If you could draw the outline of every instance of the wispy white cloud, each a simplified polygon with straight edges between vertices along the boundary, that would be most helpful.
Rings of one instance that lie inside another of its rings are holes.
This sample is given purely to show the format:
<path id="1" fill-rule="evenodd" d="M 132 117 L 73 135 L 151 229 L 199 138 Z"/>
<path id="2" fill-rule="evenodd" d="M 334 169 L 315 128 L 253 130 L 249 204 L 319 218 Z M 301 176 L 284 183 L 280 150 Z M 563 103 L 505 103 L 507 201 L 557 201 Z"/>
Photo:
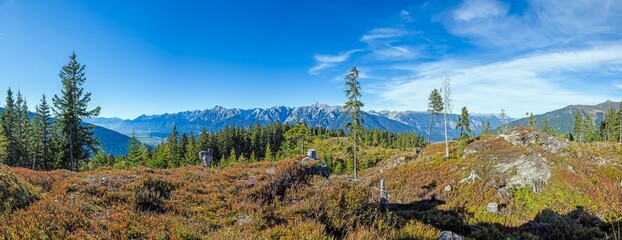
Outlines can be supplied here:
<path id="1" fill-rule="evenodd" d="M 526 112 L 542 113 L 572 104 L 595 104 L 608 99 L 619 99 L 622 92 L 622 11 L 622 0 L 601 0 L 597 3 L 586 4 L 583 0 L 529 0 L 525 6 L 516 6 L 511 2 L 492 0 L 465 0 L 455 8 L 438 10 L 429 21 L 443 24 L 444 29 L 414 28 L 402 20 L 391 27 L 375 28 L 362 35 L 358 40 L 366 43 L 365 54 L 356 55 L 357 62 L 374 70 L 363 85 L 364 90 L 373 101 L 365 103 L 369 109 L 410 110 L 426 110 L 428 93 L 435 88 L 439 88 L 443 74 L 448 74 L 452 79 L 454 106 L 467 106 L 471 112 L 495 112 L 502 108 L 513 116 L 520 117 Z M 411 17 L 422 23 L 421 15 L 414 11 L 399 11 L 400 17 Z M 324 62 L 316 60 L 317 67 L 321 68 Z"/>
<path id="2" fill-rule="evenodd" d="M 373 57 L 379 59 L 391 59 L 395 60 L 396 59 L 411 58 L 415 56 L 416 56 L 416 50 L 414 49 L 410 46 L 394 46 L 389 43 L 387 43 L 382 46 L 383 47 L 377 48 L 373 51 Z"/>
<path id="3" fill-rule="evenodd" d="M 380 87 L 384 89 L 377 91 L 384 102 L 393 103 L 396 108 L 407 109 L 425 109 L 426 99 L 431 89 L 440 87 L 442 75 L 448 73 L 453 80 L 454 106 L 467 106 L 474 112 L 489 112 L 493 110 L 504 108 L 515 117 L 525 112 L 543 112 L 576 103 L 597 103 L 608 98 L 615 98 L 615 94 L 607 90 L 607 86 L 584 82 L 573 77 L 574 72 L 582 72 L 597 71 L 604 66 L 613 65 L 622 66 L 622 44 L 613 44 L 574 51 L 564 52 L 554 52 L 516 57 L 512 59 L 483 64 L 464 65 L 464 61 L 449 60 L 411 66 L 407 65 L 400 65 L 395 68 L 409 72 Z"/>
<path id="4" fill-rule="evenodd" d="M 400 37 L 408 34 L 408 32 L 402 29 L 394 28 L 376 28 L 363 35 L 360 39 L 360 41 L 367 42 L 369 43 L 370 41 Z"/>
<path id="5" fill-rule="evenodd" d="M 452 34 L 472 39 L 474 43 L 484 47 L 496 47 L 506 51 L 548 47 L 573 44 L 578 45 L 591 41 L 596 37 L 607 37 L 611 39 L 620 38 L 622 32 L 622 5 L 622 1 L 614 0 L 603 0 L 593 4 L 587 4 L 581 0 L 556 1 L 552 0 L 530 0 L 529 7 L 521 14 L 509 14 L 510 5 L 502 3 L 496 0 L 467 0 L 451 13 L 453 17 L 444 21 L 447 28 Z"/>
<path id="6" fill-rule="evenodd" d="M 400 17 L 404 20 L 408 22 L 409 22 L 413 21 L 413 17 L 412 17 L 410 12 L 405 10 L 401 10 L 400 13 Z"/>
<path id="7" fill-rule="evenodd" d="M 363 51 L 360 49 L 355 49 L 343 52 L 336 55 L 316 54 L 314 55 L 314 59 L 316 63 L 313 67 L 308 70 L 308 73 L 314 75 L 318 74 L 322 70 L 333 67 L 340 63 L 347 61 L 351 56 L 352 54 Z"/>
<path id="8" fill-rule="evenodd" d="M 470 0 L 464 2 L 459 8 L 453 11 L 453 16 L 455 20 L 460 21 L 465 21 L 467 22 L 473 20 L 473 19 L 486 18 L 497 16 L 507 13 L 508 7 L 503 5 L 498 2 L 494 0 Z"/>

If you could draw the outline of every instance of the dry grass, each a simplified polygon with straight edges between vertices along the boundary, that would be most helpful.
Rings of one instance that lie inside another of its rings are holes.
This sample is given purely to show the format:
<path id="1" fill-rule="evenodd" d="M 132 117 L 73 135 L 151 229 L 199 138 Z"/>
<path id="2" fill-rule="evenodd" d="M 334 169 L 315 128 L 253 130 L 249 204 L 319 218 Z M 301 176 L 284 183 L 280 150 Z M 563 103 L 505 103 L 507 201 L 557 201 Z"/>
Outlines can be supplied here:
<path id="1" fill-rule="evenodd" d="M 461 156 L 457 152 L 465 149 L 456 142 L 450 143 L 451 159 L 444 159 L 444 142 L 424 147 L 422 156 L 416 156 L 412 150 L 365 149 L 361 155 L 379 162 L 360 173 L 361 181 L 351 181 L 347 175 L 333 176 L 329 179 L 311 174 L 314 164 L 304 164 L 292 159 L 279 161 L 232 165 L 223 169 L 208 169 L 198 166 L 156 170 L 140 167 L 127 170 L 102 169 L 78 173 L 63 171 L 39 172 L 17 168 L 0 168 L 0 183 L 6 183 L 4 197 L 27 196 L 4 209 L 0 219 L 0 238 L 19 239 L 307 239 L 437 239 L 441 230 L 450 230 L 468 238 L 483 239 L 547 239 L 581 237 L 594 238 L 612 236 L 613 226 L 620 223 L 622 166 L 620 145 L 611 143 L 574 144 L 558 154 L 549 154 L 536 145 L 529 150 L 488 134 L 470 143 L 466 148 L 477 150 Z M 500 177 L 492 170 L 495 163 L 517 157 L 530 152 L 546 157 L 552 174 L 541 193 L 535 194 L 528 188 L 510 189 L 511 196 L 503 202 L 502 214 L 494 215 L 486 212 L 487 202 L 501 202 L 496 186 Z M 330 154 L 336 158 L 348 159 L 347 140 L 335 138 L 316 143 L 322 157 Z M 387 212 L 378 207 L 378 182 L 384 178 L 390 197 Z M 471 185 L 458 182 L 475 169 L 481 178 Z M 405 157 L 403 165 L 393 165 L 397 157 Z M 453 191 L 442 191 L 449 184 Z"/>

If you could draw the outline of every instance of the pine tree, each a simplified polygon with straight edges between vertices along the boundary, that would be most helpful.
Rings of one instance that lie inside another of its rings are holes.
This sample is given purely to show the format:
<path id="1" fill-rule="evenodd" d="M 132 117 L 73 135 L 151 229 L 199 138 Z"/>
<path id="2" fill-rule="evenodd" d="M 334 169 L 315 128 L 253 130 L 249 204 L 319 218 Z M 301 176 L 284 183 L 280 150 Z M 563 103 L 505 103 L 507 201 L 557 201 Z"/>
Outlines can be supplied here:
<path id="1" fill-rule="evenodd" d="M 17 118 L 17 111 L 11 88 L 7 89 L 7 96 L 5 101 L 4 110 L 1 117 L 2 121 L 2 126 L 4 134 L 6 138 L 6 153 L 3 162 L 10 166 L 16 166 L 20 153 L 20 148 L 18 140 L 18 135 L 16 131 L 18 127 Z"/>
<path id="2" fill-rule="evenodd" d="M 55 95 L 53 99 L 55 110 L 62 132 L 62 136 L 66 141 L 65 149 L 68 156 L 63 157 L 63 163 L 69 161 L 70 169 L 76 171 L 80 161 L 88 159 L 91 152 L 96 152 L 98 143 L 93 137 L 93 125 L 82 126 L 82 118 L 98 117 L 100 110 L 100 106 L 88 111 L 88 104 L 91 99 L 91 92 L 84 92 L 82 86 L 86 80 L 85 73 L 85 66 L 77 62 L 75 52 L 69 57 L 70 60 L 67 65 L 63 66 L 59 74 L 62 84 L 61 96 Z"/>
<path id="3" fill-rule="evenodd" d="M 168 167 L 178 167 L 180 164 L 179 137 L 179 133 L 176 128 L 176 124 L 175 126 L 174 124 L 173 129 L 166 139 L 166 142 L 163 147 L 167 149 L 165 156 L 163 156 L 167 163 Z"/>
<path id="4" fill-rule="evenodd" d="M 358 80 L 359 72 L 356 67 L 353 67 L 345 78 L 346 82 L 347 89 L 345 91 L 348 100 L 345 104 L 345 108 L 351 118 L 351 122 L 348 122 L 345 127 L 350 128 L 350 135 L 353 142 L 353 171 L 353 175 L 354 179 L 357 179 L 357 134 L 360 130 L 362 128 L 363 116 L 361 109 L 364 105 L 360 100 L 361 95 L 360 90 L 361 86 Z"/>
<path id="5" fill-rule="evenodd" d="M 429 98 L 428 111 L 432 114 L 431 116 L 430 127 L 428 135 L 428 144 L 430 144 L 431 140 L 431 136 L 434 118 L 439 115 L 444 110 L 442 98 L 438 90 L 434 89 L 430 94 Z"/>
<path id="6" fill-rule="evenodd" d="M 68 143 L 62 130 L 60 123 L 57 120 L 52 122 L 51 126 L 50 143 L 50 164 L 49 168 L 51 169 L 64 168 L 68 168 L 65 160 L 67 155 L 66 153 L 67 149 L 66 147 Z"/>
<path id="7" fill-rule="evenodd" d="M 482 133 L 481 133 L 482 135 L 486 134 L 490 134 L 491 133 L 491 129 L 490 122 L 488 119 L 486 122 L 481 121 L 483 122 L 481 123 L 483 127 L 482 128 Z"/>
<path id="8" fill-rule="evenodd" d="M 584 132 L 584 142 L 592 142 L 594 139 L 595 141 L 593 134 L 594 136 L 594 123 L 590 115 L 588 114 L 586 114 L 584 118 L 583 126 Z"/>
<path id="9" fill-rule="evenodd" d="M 270 144 L 268 143 L 266 147 L 266 150 L 264 160 L 267 161 L 272 161 L 273 159 L 273 155 Z"/>
<path id="10" fill-rule="evenodd" d="M 574 118 L 573 131 L 575 138 L 576 141 L 582 143 L 584 139 L 585 134 L 584 127 L 584 121 L 582 113 L 579 111 L 577 111 Z"/>
<path id="11" fill-rule="evenodd" d="M 192 131 L 189 135 L 184 156 L 184 165 L 194 165 L 199 164 L 201 160 L 199 159 L 198 155 L 201 150 L 199 150 L 199 144 L 198 140 L 193 132 Z"/>
<path id="12" fill-rule="evenodd" d="M 143 164 L 143 158 L 144 150 L 142 145 L 138 140 L 135 133 L 132 133 L 129 144 L 128 149 L 128 154 L 126 159 L 128 162 L 129 167 L 135 166 Z"/>
<path id="13" fill-rule="evenodd" d="M 532 113 L 527 112 L 526 114 L 527 118 L 528 126 L 534 126 L 536 122 L 534 117 Z"/>
<path id="14" fill-rule="evenodd" d="M 18 89 L 17 96 L 16 104 L 15 106 L 17 111 L 16 118 L 16 131 L 17 139 L 16 137 L 19 153 L 17 161 L 17 166 L 28 167 L 32 157 L 30 153 L 31 153 L 31 123 L 28 117 L 28 109 L 26 101 L 23 97 L 20 91 Z"/>
<path id="15" fill-rule="evenodd" d="M 7 153 L 7 147 L 8 141 L 4 132 L 4 128 L 0 128 L 0 164 L 5 164 L 6 157 Z M 0 121 L 1 123 L 1 119 Z"/>
<path id="16" fill-rule="evenodd" d="M 286 140 L 292 142 L 294 146 L 294 149 L 297 149 L 299 145 L 301 150 L 301 155 L 304 155 L 304 149 L 305 143 L 309 144 L 311 139 L 311 133 L 309 129 L 306 124 L 307 123 L 301 122 L 299 122 L 295 124 L 286 132 L 285 132 L 284 136 Z"/>
<path id="17" fill-rule="evenodd" d="M 228 164 L 226 165 L 229 165 L 233 163 L 237 162 L 238 158 L 236 152 L 234 148 L 233 147 L 230 151 L 228 161 L 227 159 Z"/>
<path id="18" fill-rule="evenodd" d="M 3 118 L 2 114 L 0 114 L 0 164 L 5 164 L 7 152 L 7 147 L 8 141 L 6 135 L 4 131 L 4 127 Z"/>
<path id="19" fill-rule="evenodd" d="M 462 115 L 458 116 L 458 121 L 455 127 L 456 129 L 460 128 L 460 139 L 468 138 L 469 133 L 471 132 L 469 118 L 468 110 L 464 105 L 461 110 L 461 114 Z"/>
<path id="20" fill-rule="evenodd" d="M 549 125 L 548 119 L 543 119 L 542 122 L 541 130 L 546 133 L 549 134 L 553 134 L 554 132 L 553 130 Z"/>
<path id="21" fill-rule="evenodd" d="M 51 158 L 51 126 L 52 122 L 50 106 L 48 105 L 45 94 L 42 96 L 40 104 L 36 106 L 36 111 L 35 115 L 33 119 L 33 136 L 34 147 L 33 151 L 35 152 L 33 160 L 33 170 L 35 167 L 35 158 L 38 158 L 40 161 L 39 165 L 46 170 L 50 170 Z"/>

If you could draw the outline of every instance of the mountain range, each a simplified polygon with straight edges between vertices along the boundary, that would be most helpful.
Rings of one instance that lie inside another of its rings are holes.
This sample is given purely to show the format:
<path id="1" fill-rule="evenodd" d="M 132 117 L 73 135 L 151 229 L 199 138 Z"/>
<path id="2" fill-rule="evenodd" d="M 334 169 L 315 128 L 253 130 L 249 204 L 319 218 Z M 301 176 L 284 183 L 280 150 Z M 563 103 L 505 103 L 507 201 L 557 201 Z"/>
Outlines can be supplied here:
<path id="1" fill-rule="evenodd" d="M 141 142 L 154 146 L 163 141 L 169 134 L 175 125 L 179 132 L 199 134 L 204 128 L 208 131 L 217 131 L 227 126 L 250 127 L 256 123 L 264 125 L 276 122 L 289 123 L 300 121 L 304 122 L 311 127 L 321 127 L 329 129 L 340 129 L 350 118 L 343 107 L 317 103 L 309 106 L 295 107 L 278 106 L 265 109 L 259 108 L 249 109 L 227 108 L 216 106 L 212 109 L 189 111 L 156 115 L 142 115 L 132 120 L 126 120 L 118 118 L 87 118 L 83 122 L 95 125 L 94 136 L 99 139 L 102 147 L 107 153 L 115 155 L 127 154 L 127 149 L 130 135 L 135 134 Z M 364 115 L 364 127 L 370 129 L 379 129 L 397 132 L 418 132 L 427 137 L 432 114 L 428 112 L 412 111 L 366 111 Z M 574 115 L 578 112 L 592 117 L 597 124 L 603 121 L 605 112 L 612 108 L 618 110 L 621 103 L 608 100 L 596 105 L 570 105 L 561 109 L 534 116 L 537 128 L 541 126 L 543 120 L 547 119 L 551 127 L 558 133 L 572 132 Z M 496 114 L 470 114 L 470 121 L 472 134 L 477 135 L 483 130 L 483 124 L 488 120 L 492 129 L 506 124 L 512 126 L 527 125 L 527 118 L 516 119 L 510 118 L 502 119 Z M 431 139 L 434 142 L 444 140 L 444 132 L 443 115 L 434 116 Z M 460 130 L 454 128 L 458 118 L 457 114 L 449 114 L 448 119 L 448 131 L 450 139 L 458 136 Z M 5 109 L 0 108 L 0 113 Z"/>
<path id="2" fill-rule="evenodd" d="M 597 126 L 599 124 L 604 120 L 606 111 L 612 108 L 618 111 L 621 103 L 608 100 L 602 103 L 594 105 L 570 105 L 561 109 L 556 110 L 537 115 L 534 115 L 535 122 L 535 126 L 541 127 L 543 121 L 545 118 L 549 122 L 549 126 L 557 133 L 565 133 L 572 132 L 574 121 L 574 117 L 578 111 L 585 115 L 589 115 Z M 511 127 L 522 125 L 527 125 L 527 117 L 516 120 L 507 125 Z"/>
<path id="3" fill-rule="evenodd" d="M 342 107 L 317 103 L 309 106 L 297 107 L 288 107 L 280 106 L 264 109 L 260 108 L 250 109 L 226 108 L 218 106 L 211 109 L 190 111 L 169 114 L 153 115 L 142 115 L 132 120 L 125 120 L 117 118 L 101 118 L 85 119 L 86 122 L 107 128 L 128 135 L 135 134 L 141 142 L 152 145 L 157 144 L 164 140 L 175 126 L 178 131 L 188 133 L 193 132 L 197 134 L 204 128 L 208 131 L 217 131 L 226 126 L 250 127 L 256 123 L 263 125 L 276 122 L 287 123 L 293 123 L 299 121 L 305 122 L 309 127 L 322 127 L 328 129 L 338 129 L 351 119 Z M 413 131 L 421 133 L 426 137 L 430 126 L 431 113 L 427 112 L 406 111 L 402 112 L 394 111 L 369 111 L 364 113 L 364 128 L 388 130 L 395 132 L 406 132 Z M 492 128 L 508 123 L 514 119 L 508 118 L 503 121 L 496 114 L 471 114 L 470 118 L 472 133 L 477 134 L 482 131 L 484 121 L 489 121 Z M 435 116 L 431 137 L 432 141 L 441 141 L 444 137 L 443 115 Z M 448 118 L 448 130 L 450 138 L 457 137 L 460 130 L 454 128 L 459 115 L 451 114 Z"/>

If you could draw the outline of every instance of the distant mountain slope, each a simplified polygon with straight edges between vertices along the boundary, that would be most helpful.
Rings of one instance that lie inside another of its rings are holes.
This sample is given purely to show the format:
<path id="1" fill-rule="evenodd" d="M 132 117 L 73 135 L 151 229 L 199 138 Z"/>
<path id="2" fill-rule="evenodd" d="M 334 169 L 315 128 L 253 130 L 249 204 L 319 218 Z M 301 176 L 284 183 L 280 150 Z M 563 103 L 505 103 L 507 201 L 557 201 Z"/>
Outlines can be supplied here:
<path id="1" fill-rule="evenodd" d="M 94 137 L 98 139 L 102 148 L 106 153 L 116 155 L 114 156 L 121 155 L 126 155 L 127 153 L 130 139 L 128 136 L 101 126 L 95 125 L 94 131 Z M 0 108 L 0 115 L 4 110 L 4 108 Z M 29 113 L 29 117 L 33 117 L 33 113 Z"/>
<path id="2" fill-rule="evenodd" d="M 180 132 L 191 132 L 198 133 L 204 128 L 210 131 L 216 131 L 231 125 L 249 127 L 256 123 L 263 125 L 275 122 L 290 123 L 302 121 L 311 126 L 317 126 L 329 129 L 338 129 L 351 119 L 342 107 L 316 103 L 308 106 L 290 108 L 281 106 L 264 109 L 259 108 L 251 109 L 230 109 L 218 106 L 211 109 L 182 112 L 178 113 L 147 116 L 143 115 L 133 120 L 124 120 L 113 118 L 97 118 L 84 120 L 87 122 L 105 127 L 128 135 L 134 133 L 138 136 L 141 141 L 152 145 L 161 142 L 175 125 Z M 370 111 L 365 113 L 364 126 L 370 129 L 381 129 L 396 132 L 414 131 L 422 133 L 427 137 L 431 114 L 427 112 L 418 112 Z M 489 120 L 493 128 L 503 124 L 496 115 L 488 114 L 472 114 L 471 119 L 471 127 L 475 135 L 482 130 L 482 123 Z M 441 115 L 435 118 L 433 129 L 432 141 L 439 141 L 444 139 L 444 128 Z M 449 125 L 449 133 L 451 137 L 458 137 L 459 131 L 454 128 L 458 115 L 453 114 L 448 117 Z"/>
<path id="3" fill-rule="evenodd" d="M 606 101 L 596 105 L 570 105 L 566 107 L 539 115 L 534 115 L 534 119 L 536 120 L 536 126 L 541 127 L 542 122 L 545 118 L 554 130 L 559 133 L 563 133 L 572 132 L 574 121 L 574 117 L 579 110 L 584 115 L 588 114 L 594 120 L 595 124 L 598 124 L 604 120 L 605 112 L 612 108 L 618 110 L 620 102 Z M 522 118 L 508 124 L 508 125 L 513 127 L 521 125 L 527 125 L 527 118 Z"/>

